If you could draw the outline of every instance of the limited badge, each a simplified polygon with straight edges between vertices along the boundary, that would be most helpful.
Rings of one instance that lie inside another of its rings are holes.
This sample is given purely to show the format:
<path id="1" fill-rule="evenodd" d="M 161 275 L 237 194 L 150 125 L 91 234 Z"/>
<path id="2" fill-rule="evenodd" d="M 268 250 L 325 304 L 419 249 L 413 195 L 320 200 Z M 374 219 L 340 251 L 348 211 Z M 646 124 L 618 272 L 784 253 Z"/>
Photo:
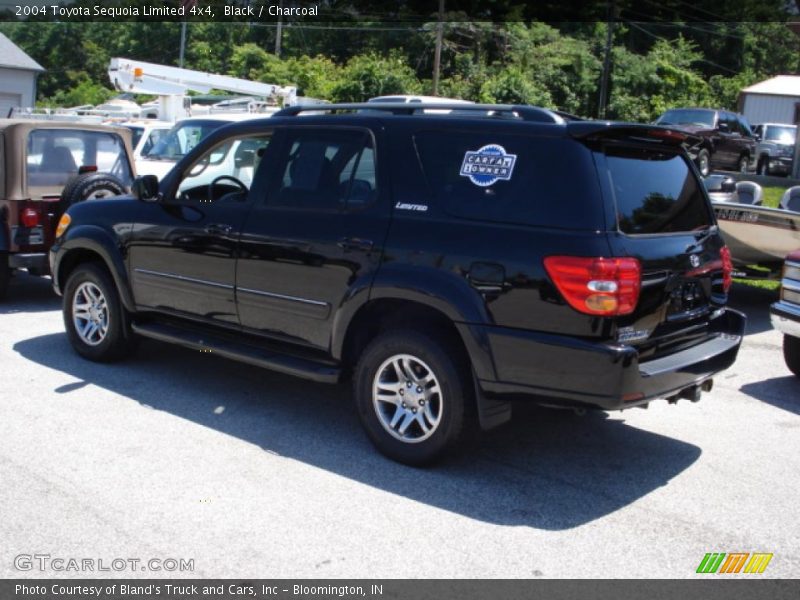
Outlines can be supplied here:
<path id="1" fill-rule="evenodd" d="M 495 144 L 482 146 L 479 150 L 466 152 L 460 171 L 461 176 L 468 177 L 473 184 L 483 187 L 489 187 L 499 180 L 510 180 L 517 156 L 513 154 L 508 154 L 502 146 Z"/>

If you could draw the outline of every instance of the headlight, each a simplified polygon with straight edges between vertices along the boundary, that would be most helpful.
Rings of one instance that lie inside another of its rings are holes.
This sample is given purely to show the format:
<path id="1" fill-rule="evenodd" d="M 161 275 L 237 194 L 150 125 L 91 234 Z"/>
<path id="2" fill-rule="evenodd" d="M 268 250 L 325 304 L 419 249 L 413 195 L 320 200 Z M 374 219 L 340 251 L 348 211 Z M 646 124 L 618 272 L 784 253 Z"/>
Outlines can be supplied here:
<path id="1" fill-rule="evenodd" d="M 65 233 L 71 222 L 71 217 L 66 213 L 61 216 L 61 217 L 58 223 L 55 233 L 55 237 L 58 238 L 62 236 Z"/>
<path id="2" fill-rule="evenodd" d="M 780 149 L 780 155 L 783 156 L 793 156 L 794 151 L 794 147 L 792 146 L 782 146 Z"/>

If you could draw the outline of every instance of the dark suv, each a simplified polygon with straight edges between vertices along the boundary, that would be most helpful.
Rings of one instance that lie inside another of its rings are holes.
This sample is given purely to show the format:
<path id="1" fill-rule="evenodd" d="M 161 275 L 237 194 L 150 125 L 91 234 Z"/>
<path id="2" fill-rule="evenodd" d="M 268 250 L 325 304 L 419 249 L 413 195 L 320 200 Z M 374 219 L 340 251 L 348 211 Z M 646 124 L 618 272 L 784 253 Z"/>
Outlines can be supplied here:
<path id="1" fill-rule="evenodd" d="M 712 169 L 732 170 L 746 172 L 756 156 L 757 141 L 745 117 L 739 114 L 723 110 L 696 108 L 680 108 L 668 110 L 657 119 L 656 124 L 680 129 L 698 137 L 699 141 L 689 147 L 689 153 L 695 161 L 703 177 L 707 176 Z"/>
<path id="2" fill-rule="evenodd" d="M 50 256 L 56 291 L 63 294 L 66 331 L 76 351 L 90 360 L 107 361 L 126 356 L 138 336 L 162 340 L 328 384 L 352 377 L 358 413 L 370 438 L 381 451 L 400 462 L 419 464 L 433 459 L 458 440 L 472 416 L 486 429 L 509 419 L 512 398 L 529 398 L 551 406 L 613 410 L 643 405 L 656 398 L 697 400 L 711 385 L 711 376 L 734 363 L 742 338 L 745 316 L 725 308 L 731 274 L 730 256 L 717 229 L 708 197 L 681 145 L 685 134 L 653 126 L 568 120 L 550 111 L 526 106 L 452 105 L 459 113 L 424 113 L 447 105 L 359 104 L 285 109 L 271 118 L 227 126 L 209 135 L 158 185 L 153 176 L 137 179 L 134 198 L 78 204 L 68 211 Z M 225 162 L 232 167 L 209 181 L 208 170 Z M 299 118 L 303 110 L 326 111 Z"/>

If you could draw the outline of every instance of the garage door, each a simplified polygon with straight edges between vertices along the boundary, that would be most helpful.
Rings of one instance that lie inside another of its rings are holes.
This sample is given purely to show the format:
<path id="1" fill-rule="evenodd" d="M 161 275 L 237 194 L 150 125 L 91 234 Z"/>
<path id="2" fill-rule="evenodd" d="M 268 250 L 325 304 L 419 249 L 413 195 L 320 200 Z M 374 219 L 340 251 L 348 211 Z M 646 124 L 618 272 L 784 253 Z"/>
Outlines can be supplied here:
<path id="1" fill-rule="evenodd" d="M 21 105 L 21 94 L 13 94 L 0 92 L 0 118 L 5 118 L 9 116 L 9 112 L 11 108 L 19 108 Z"/>

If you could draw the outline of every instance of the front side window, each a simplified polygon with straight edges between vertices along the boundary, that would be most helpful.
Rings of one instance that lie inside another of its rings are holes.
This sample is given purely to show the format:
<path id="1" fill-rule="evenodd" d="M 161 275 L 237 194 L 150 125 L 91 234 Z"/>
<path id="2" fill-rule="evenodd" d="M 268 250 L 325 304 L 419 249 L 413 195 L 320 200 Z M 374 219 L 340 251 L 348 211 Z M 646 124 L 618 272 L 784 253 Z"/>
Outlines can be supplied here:
<path id="1" fill-rule="evenodd" d="M 364 131 L 344 130 L 302 130 L 288 133 L 284 151 L 275 164 L 279 176 L 267 196 L 267 205 L 296 209 L 339 210 L 368 205 L 376 198 L 376 183 L 374 150 L 371 136 Z"/>
<path id="2" fill-rule="evenodd" d="M 612 184 L 618 215 L 618 227 L 623 233 L 631 235 L 697 231 L 708 227 L 713 223 L 707 201 L 701 190 L 701 185 L 694 175 L 683 157 L 675 154 L 635 148 L 612 148 L 606 150 L 606 160 Z"/>
<path id="3" fill-rule="evenodd" d="M 26 163 L 28 186 L 63 187 L 69 179 L 78 173 L 80 169 L 90 169 L 111 174 L 117 177 L 126 185 L 130 185 L 132 181 L 131 170 L 123 141 L 116 133 L 65 129 L 42 129 L 31 131 L 28 138 Z"/>
<path id="4" fill-rule="evenodd" d="M 215 202 L 232 194 L 240 198 L 248 193 L 262 158 L 271 140 L 271 133 L 255 135 L 246 135 L 230 138 L 206 151 L 186 170 L 178 188 L 179 201 L 206 203 Z"/>

